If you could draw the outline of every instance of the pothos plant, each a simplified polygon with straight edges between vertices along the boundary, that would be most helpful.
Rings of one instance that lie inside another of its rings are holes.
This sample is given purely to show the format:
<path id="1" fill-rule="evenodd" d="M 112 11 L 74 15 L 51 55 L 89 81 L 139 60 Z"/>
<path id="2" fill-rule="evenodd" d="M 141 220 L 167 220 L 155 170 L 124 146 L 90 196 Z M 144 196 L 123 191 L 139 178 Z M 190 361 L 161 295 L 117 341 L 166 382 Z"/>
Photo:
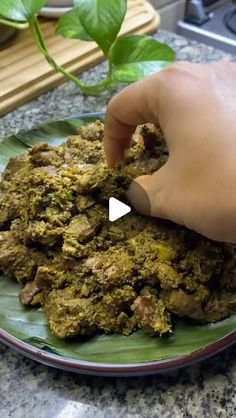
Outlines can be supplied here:
<path id="1" fill-rule="evenodd" d="M 127 8 L 127 0 L 74 0 L 74 8 L 62 16 L 59 20 L 56 28 L 56 32 L 66 38 L 74 38 L 86 41 L 95 41 L 100 48 L 107 59 L 109 64 L 106 78 L 92 85 L 86 85 L 78 78 L 56 63 L 48 49 L 40 25 L 37 15 L 41 8 L 45 6 L 47 0 L 0 0 L 0 15 L 4 17 L 0 19 L 0 23 L 19 29 L 24 29 L 29 28 L 33 37 L 35 43 L 53 69 L 61 73 L 67 78 L 75 83 L 85 94 L 96 95 L 112 88 L 119 83 L 128 83 L 136 81 L 145 77 L 166 67 L 171 64 L 175 57 L 174 51 L 168 46 L 150 37 L 142 35 L 132 35 L 117 37 L 125 17 Z"/>

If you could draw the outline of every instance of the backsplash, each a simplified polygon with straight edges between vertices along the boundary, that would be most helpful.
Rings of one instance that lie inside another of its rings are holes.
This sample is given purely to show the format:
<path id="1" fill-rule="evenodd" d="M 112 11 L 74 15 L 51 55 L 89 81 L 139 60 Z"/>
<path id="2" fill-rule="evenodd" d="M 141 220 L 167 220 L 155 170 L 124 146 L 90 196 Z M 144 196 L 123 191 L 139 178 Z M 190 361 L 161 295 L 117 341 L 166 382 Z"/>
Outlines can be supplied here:
<path id="1" fill-rule="evenodd" d="M 150 0 L 150 1 L 154 6 L 157 9 L 161 8 L 165 6 L 166 6 L 171 3 L 175 3 L 177 1 L 175 0 Z"/>
<path id="2" fill-rule="evenodd" d="M 149 0 L 152 5 L 157 9 L 160 16 L 161 20 L 160 28 L 163 29 L 169 30 L 175 32 L 177 31 L 177 24 L 178 20 L 182 19 L 184 14 L 185 0 Z"/>

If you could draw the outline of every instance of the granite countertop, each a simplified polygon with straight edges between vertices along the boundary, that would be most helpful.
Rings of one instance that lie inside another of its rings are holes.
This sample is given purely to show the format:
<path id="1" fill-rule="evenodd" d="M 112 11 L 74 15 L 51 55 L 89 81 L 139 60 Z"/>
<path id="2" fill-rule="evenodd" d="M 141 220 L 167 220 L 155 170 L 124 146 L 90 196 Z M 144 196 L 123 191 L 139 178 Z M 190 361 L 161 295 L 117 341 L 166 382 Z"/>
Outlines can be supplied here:
<path id="1" fill-rule="evenodd" d="M 23 357 L 0 343 L 0 418 L 81 418 L 85 417 L 110 418 L 180 418 L 211 418 L 218 417 L 227 418 L 236 416 L 236 351 L 234 346 L 227 350 L 209 360 L 196 365 L 164 375 L 135 378 L 115 378 L 87 377 L 57 370 L 45 366 Z M 27 129 L 41 122 L 66 116 L 85 112 L 104 111 L 112 93 L 97 98 L 87 97 L 80 93 L 73 84 L 68 82 L 52 90 L 0 119 L 0 138 L 16 132 L 22 128 Z M 224 59 L 236 61 L 236 57 L 204 45 L 189 41 L 170 32 L 161 31 L 154 36 L 158 39 L 171 45 L 177 51 L 177 59 L 199 62 L 210 62 Z M 104 75 L 107 63 L 103 63 L 84 73 L 82 77 L 86 82 L 92 82 Z"/>

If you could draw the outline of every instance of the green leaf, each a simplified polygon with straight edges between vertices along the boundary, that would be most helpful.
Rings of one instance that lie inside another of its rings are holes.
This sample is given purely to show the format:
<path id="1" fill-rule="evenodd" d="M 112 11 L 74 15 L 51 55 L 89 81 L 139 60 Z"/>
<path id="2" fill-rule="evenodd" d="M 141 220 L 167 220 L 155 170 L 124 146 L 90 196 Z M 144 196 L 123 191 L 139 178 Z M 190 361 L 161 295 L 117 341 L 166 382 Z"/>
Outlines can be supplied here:
<path id="1" fill-rule="evenodd" d="M 156 40 L 148 36 L 142 35 L 130 35 L 117 39 L 111 49 L 109 53 L 109 58 L 115 66 L 123 64 L 132 63 L 151 61 L 167 61 L 172 62 L 175 58 L 175 52 L 167 45 L 163 44 Z"/>
<path id="2" fill-rule="evenodd" d="M 137 81 L 157 72 L 171 65 L 169 61 L 145 61 L 147 62 L 142 62 L 118 65 L 113 72 L 113 78 L 117 81 L 125 83 L 131 83 Z"/>
<path id="3" fill-rule="evenodd" d="M 66 38 L 74 39 L 78 39 L 86 41 L 91 41 L 93 40 L 83 27 L 80 20 L 78 9 L 78 7 L 77 7 L 62 15 L 60 18 L 57 25 L 56 32 L 57 33 Z"/>
<path id="4" fill-rule="evenodd" d="M 201 349 L 221 338 L 234 331 L 236 326 L 236 315 L 233 315 L 229 318 L 216 323 L 202 326 L 197 326 L 190 323 L 178 320 L 175 327 L 174 334 L 167 338 L 154 338 L 147 335 L 140 331 L 134 333 L 127 337 L 120 335 L 108 335 L 102 334 L 90 339 L 83 339 L 79 341 L 63 341 L 56 338 L 51 334 L 48 325 L 47 320 L 42 310 L 34 309 L 27 309 L 20 304 L 18 297 L 20 285 L 12 279 L 2 276 L 0 278 L 0 327 L 5 331 L 17 338 L 33 346 L 68 358 L 94 362 L 129 363 L 152 361 L 156 361 L 176 357 L 180 357 Z"/>
<path id="5" fill-rule="evenodd" d="M 75 5 L 78 6 L 78 11 L 81 23 L 87 32 L 91 37 L 100 47 L 103 51 L 106 56 L 112 44 L 115 40 L 118 34 L 125 16 L 127 7 L 127 0 L 114 0 L 110 1 L 106 0 L 75 0 Z"/>
<path id="6" fill-rule="evenodd" d="M 0 3 L 0 15 L 1 15 L 10 19 L 22 21 L 26 21 L 31 17 L 38 13 L 42 7 L 44 7 L 46 3 L 46 0 L 1 0 Z"/>
<path id="7" fill-rule="evenodd" d="M 175 52 L 168 46 L 159 42 L 156 40 L 144 35 L 130 35 L 119 39 L 114 43 L 109 53 L 109 59 L 114 64 L 115 68 L 113 75 L 113 78 L 118 81 L 125 82 L 133 82 L 139 80 L 168 66 L 172 63 L 175 57 Z"/>

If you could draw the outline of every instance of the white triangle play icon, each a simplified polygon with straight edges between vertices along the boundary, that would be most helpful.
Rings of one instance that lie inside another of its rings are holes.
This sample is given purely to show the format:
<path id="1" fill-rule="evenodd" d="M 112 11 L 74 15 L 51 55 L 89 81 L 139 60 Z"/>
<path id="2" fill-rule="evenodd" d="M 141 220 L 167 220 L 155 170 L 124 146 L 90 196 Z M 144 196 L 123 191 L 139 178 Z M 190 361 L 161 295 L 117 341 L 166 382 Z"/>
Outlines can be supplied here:
<path id="1" fill-rule="evenodd" d="M 113 222 L 127 214 L 131 211 L 131 208 L 127 205 L 118 200 L 118 199 L 112 197 L 110 198 L 109 199 L 109 221 Z"/>

